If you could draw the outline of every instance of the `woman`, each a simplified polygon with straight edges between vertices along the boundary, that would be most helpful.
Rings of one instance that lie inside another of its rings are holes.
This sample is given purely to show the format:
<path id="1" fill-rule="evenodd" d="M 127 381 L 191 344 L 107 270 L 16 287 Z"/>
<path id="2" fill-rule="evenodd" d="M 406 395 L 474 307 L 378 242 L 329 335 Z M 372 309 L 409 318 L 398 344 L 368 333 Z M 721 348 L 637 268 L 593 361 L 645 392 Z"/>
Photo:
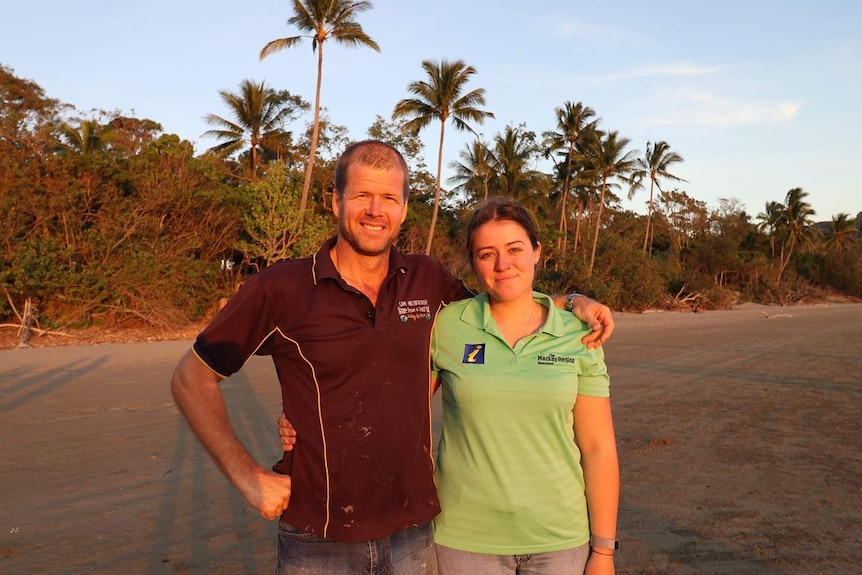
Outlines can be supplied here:
<path id="1" fill-rule="evenodd" d="M 561 313 L 546 295 L 532 291 L 536 267 L 541 253 L 535 221 L 527 210 L 514 200 L 494 199 L 475 211 L 467 228 L 467 253 L 483 292 L 474 298 L 453 303 L 438 313 L 432 337 L 432 374 L 443 387 L 443 429 L 437 457 L 437 482 L 442 512 L 434 521 L 440 575 L 495 574 L 613 574 L 613 557 L 619 487 L 619 474 L 606 371 L 601 350 L 587 350 L 580 340 L 589 328 L 569 313 Z"/>

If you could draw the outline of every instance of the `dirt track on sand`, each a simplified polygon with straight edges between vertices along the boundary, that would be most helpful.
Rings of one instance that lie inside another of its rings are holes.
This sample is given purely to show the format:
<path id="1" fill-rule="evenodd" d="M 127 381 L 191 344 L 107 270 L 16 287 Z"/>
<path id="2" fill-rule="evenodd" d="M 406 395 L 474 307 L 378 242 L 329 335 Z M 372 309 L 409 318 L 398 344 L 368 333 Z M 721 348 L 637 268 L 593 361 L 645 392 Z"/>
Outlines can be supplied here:
<path id="1" fill-rule="evenodd" d="M 862 409 L 862 303 L 782 308 L 746 305 L 734 310 L 702 313 L 616 314 L 618 329 L 606 349 L 622 472 L 618 574 L 817 575 L 858 573 L 862 562 Z M 0 358 L 0 574 L 105 573 L 183 573 L 266 574 L 274 572 L 275 524 L 261 519 L 217 471 L 189 431 L 169 395 L 168 382 L 174 366 L 191 342 L 183 341 L 1 350 Z M 253 358 L 241 372 L 224 383 L 224 390 L 238 434 L 261 463 L 275 460 L 279 452 L 274 426 L 281 399 L 267 358 Z"/>

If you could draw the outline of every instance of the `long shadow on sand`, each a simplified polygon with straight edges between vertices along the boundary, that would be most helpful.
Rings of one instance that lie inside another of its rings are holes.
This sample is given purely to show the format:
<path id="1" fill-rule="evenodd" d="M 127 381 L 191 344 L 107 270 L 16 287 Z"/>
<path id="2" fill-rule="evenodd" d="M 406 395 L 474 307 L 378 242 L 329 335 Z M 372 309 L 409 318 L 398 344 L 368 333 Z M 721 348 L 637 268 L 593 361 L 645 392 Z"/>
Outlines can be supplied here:
<path id="1" fill-rule="evenodd" d="M 185 421 L 181 417 L 177 423 L 172 455 L 163 490 L 147 573 L 152 574 L 183 572 L 207 573 L 226 572 L 252 575 L 274 571 L 276 530 L 275 523 L 264 521 L 217 469 Z M 231 420 L 238 436 L 253 456 L 263 465 L 279 452 L 275 424 L 242 371 L 221 383 Z M 226 560 L 231 564 L 231 569 L 224 571 Z M 269 552 L 263 546 L 270 546 Z"/>
<path id="2" fill-rule="evenodd" d="M 111 356 L 102 356 L 95 358 L 78 360 L 47 371 L 41 371 L 37 365 L 25 365 L 4 373 L 0 382 L 0 414 L 14 410 L 23 406 L 32 401 L 43 397 L 89 373 L 94 373 L 109 360 Z"/>

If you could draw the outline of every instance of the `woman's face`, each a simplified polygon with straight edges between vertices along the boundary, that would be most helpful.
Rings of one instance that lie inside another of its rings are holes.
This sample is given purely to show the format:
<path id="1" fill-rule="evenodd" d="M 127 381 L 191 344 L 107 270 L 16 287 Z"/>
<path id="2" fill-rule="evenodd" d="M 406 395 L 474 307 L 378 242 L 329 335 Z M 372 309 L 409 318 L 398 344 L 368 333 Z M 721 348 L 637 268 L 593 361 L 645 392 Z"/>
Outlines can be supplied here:
<path id="1" fill-rule="evenodd" d="M 535 268 L 540 256 L 541 246 L 535 249 L 531 245 L 528 234 L 522 226 L 510 220 L 497 220 L 487 222 L 476 229 L 472 239 L 471 253 L 475 269 L 482 289 L 488 293 L 492 301 L 507 302 L 523 297 L 532 298 L 532 293 Z"/>

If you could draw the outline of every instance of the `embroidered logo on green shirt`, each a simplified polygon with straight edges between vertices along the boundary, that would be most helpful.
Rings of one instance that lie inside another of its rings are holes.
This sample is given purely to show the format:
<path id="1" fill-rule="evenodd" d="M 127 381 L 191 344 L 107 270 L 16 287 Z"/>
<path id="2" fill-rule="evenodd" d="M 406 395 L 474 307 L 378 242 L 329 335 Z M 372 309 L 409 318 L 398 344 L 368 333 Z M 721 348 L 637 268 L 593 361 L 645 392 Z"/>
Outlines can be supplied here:
<path id="1" fill-rule="evenodd" d="M 552 365 L 560 363 L 569 364 L 574 364 L 578 360 L 574 357 L 570 357 L 560 356 L 552 353 L 550 354 L 541 354 L 537 356 L 537 365 Z"/>
<path id="2" fill-rule="evenodd" d="M 482 343 L 478 344 L 465 344 L 465 348 L 462 363 L 467 364 L 484 364 L 484 357 L 485 345 Z"/>

